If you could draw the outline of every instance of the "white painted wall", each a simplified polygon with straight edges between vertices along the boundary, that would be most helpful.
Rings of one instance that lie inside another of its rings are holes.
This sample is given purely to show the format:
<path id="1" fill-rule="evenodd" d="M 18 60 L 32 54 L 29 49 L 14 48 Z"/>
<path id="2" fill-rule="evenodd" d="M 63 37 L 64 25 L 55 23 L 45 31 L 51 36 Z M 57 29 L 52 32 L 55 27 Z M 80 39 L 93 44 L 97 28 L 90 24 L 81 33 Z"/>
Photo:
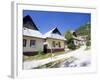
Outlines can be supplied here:
<path id="1" fill-rule="evenodd" d="M 27 37 L 23 36 L 25 37 L 22 38 L 27 40 L 26 47 L 23 47 L 23 52 L 29 52 L 42 50 L 43 52 L 43 39 L 39 38 Z M 34 47 L 30 47 L 30 40 L 36 40 L 35 46 Z"/>
<path id="2" fill-rule="evenodd" d="M 52 49 L 51 48 L 55 49 L 59 48 L 57 49 L 64 48 L 65 47 L 64 42 L 63 40 L 52 39 L 48 39 L 46 40 L 48 44 L 48 49 Z M 59 41 L 61 45 L 61 47 L 57 46 L 59 45 L 56 45 L 54 48 L 52 44 L 53 41 L 55 41 L 55 44 L 58 44 Z"/>

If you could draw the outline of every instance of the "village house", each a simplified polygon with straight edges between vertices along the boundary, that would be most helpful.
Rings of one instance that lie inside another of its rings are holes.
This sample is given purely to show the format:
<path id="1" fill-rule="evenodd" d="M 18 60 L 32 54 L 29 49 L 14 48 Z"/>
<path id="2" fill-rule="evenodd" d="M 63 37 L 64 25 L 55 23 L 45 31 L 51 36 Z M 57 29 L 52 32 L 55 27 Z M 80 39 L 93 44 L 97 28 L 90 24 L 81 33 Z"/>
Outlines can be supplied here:
<path id="1" fill-rule="evenodd" d="M 28 15 L 24 17 L 23 20 L 23 54 L 26 55 L 31 56 L 36 54 L 40 51 L 43 51 L 43 47 L 44 37 L 43 39 L 42 34 L 37 27 L 30 16 Z"/>
<path id="2" fill-rule="evenodd" d="M 28 56 L 32 56 L 33 55 L 38 54 L 39 51 L 46 53 L 51 53 L 63 51 L 65 50 L 65 44 L 66 38 L 65 40 L 64 36 L 62 36 L 60 32 L 57 28 L 57 27 L 51 30 L 43 35 L 42 34 L 37 27 L 30 16 L 28 15 L 24 17 L 23 20 L 23 54 Z"/>
<path id="3" fill-rule="evenodd" d="M 88 36 L 79 36 L 75 33 L 77 32 L 71 31 L 71 32 L 73 36 L 74 41 L 73 39 L 73 41 L 76 46 L 85 45 L 86 43 L 86 37 Z"/>
<path id="4" fill-rule="evenodd" d="M 54 28 L 43 35 L 44 39 L 45 37 L 44 48 L 44 52 L 47 53 L 51 53 L 63 51 L 65 50 L 65 42 L 66 38 L 65 40 L 64 36 L 62 36 L 60 32 L 57 28 L 56 26 L 55 28 Z"/>

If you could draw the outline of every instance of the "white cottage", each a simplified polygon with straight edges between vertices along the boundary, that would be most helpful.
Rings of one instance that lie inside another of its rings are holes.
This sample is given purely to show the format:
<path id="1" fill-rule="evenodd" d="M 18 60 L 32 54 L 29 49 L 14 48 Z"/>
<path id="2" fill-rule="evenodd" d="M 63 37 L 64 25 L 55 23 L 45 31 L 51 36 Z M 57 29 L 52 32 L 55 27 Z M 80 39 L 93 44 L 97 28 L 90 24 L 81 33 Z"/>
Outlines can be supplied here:
<path id="1" fill-rule="evenodd" d="M 26 55 L 31 56 L 36 54 L 40 51 L 43 51 L 43 45 L 44 39 L 41 33 L 33 21 L 29 15 L 28 15 L 24 17 L 23 20 L 23 54 Z"/>
<path id="2" fill-rule="evenodd" d="M 74 41 L 73 39 L 73 41 L 76 46 L 85 45 L 86 43 L 86 37 L 88 36 L 79 36 L 75 33 L 77 32 L 71 31 L 71 32 L 73 36 Z"/>
<path id="3" fill-rule="evenodd" d="M 58 27 L 54 28 L 43 35 L 43 36 L 45 39 L 44 48 L 44 52 L 47 53 L 51 53 L 63 51 L 65 50 L 65 43 L 64 45 L 66 38 L 65 40 L 64 36 L 62 36 L 60 32 L 57 28 Z"/>

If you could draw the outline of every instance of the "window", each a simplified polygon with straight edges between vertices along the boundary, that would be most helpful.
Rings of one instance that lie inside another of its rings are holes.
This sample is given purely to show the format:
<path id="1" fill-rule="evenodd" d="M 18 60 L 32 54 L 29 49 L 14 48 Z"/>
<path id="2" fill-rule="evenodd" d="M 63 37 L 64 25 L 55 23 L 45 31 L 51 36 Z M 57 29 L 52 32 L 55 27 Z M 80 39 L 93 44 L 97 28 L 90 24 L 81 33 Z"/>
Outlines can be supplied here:
<path id="1" fill-rule="evenodd" d="M 59 41 L 58 44 L 60 48 L 61 46 L 60 42 Z"/>
<path id="2" fill-rule="evenodd" d="M 34 40 L 30 40 L 30 47 L 34 47 L 36 43 L 36 41 Z"/>
<path id="3" fill-rule="evenodd" d="M 53 47 L 55 47 L 55 41 L 52 42 Z"/>
<path id="4" fill-rule="evenodd" d="M 27 40 L 25 39 L 23 39 L 23 47 L 26 47 Z"/>

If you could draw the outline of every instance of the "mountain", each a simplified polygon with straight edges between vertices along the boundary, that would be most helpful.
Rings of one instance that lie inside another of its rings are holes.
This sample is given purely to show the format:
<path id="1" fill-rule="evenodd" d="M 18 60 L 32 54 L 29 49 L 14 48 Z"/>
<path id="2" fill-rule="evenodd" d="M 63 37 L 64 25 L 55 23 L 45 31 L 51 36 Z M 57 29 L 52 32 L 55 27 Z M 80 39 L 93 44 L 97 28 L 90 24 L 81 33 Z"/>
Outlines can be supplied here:
<path id="1" fill-rule="evenodd" d="M 92 24 L 88 23 L 84 25 L 79 27 L 76 31 L 75 31 L 77 35 L 81 36 L 85 36 L 86 35 L 90 36 L 91 32 L 91 25 Z"/>

